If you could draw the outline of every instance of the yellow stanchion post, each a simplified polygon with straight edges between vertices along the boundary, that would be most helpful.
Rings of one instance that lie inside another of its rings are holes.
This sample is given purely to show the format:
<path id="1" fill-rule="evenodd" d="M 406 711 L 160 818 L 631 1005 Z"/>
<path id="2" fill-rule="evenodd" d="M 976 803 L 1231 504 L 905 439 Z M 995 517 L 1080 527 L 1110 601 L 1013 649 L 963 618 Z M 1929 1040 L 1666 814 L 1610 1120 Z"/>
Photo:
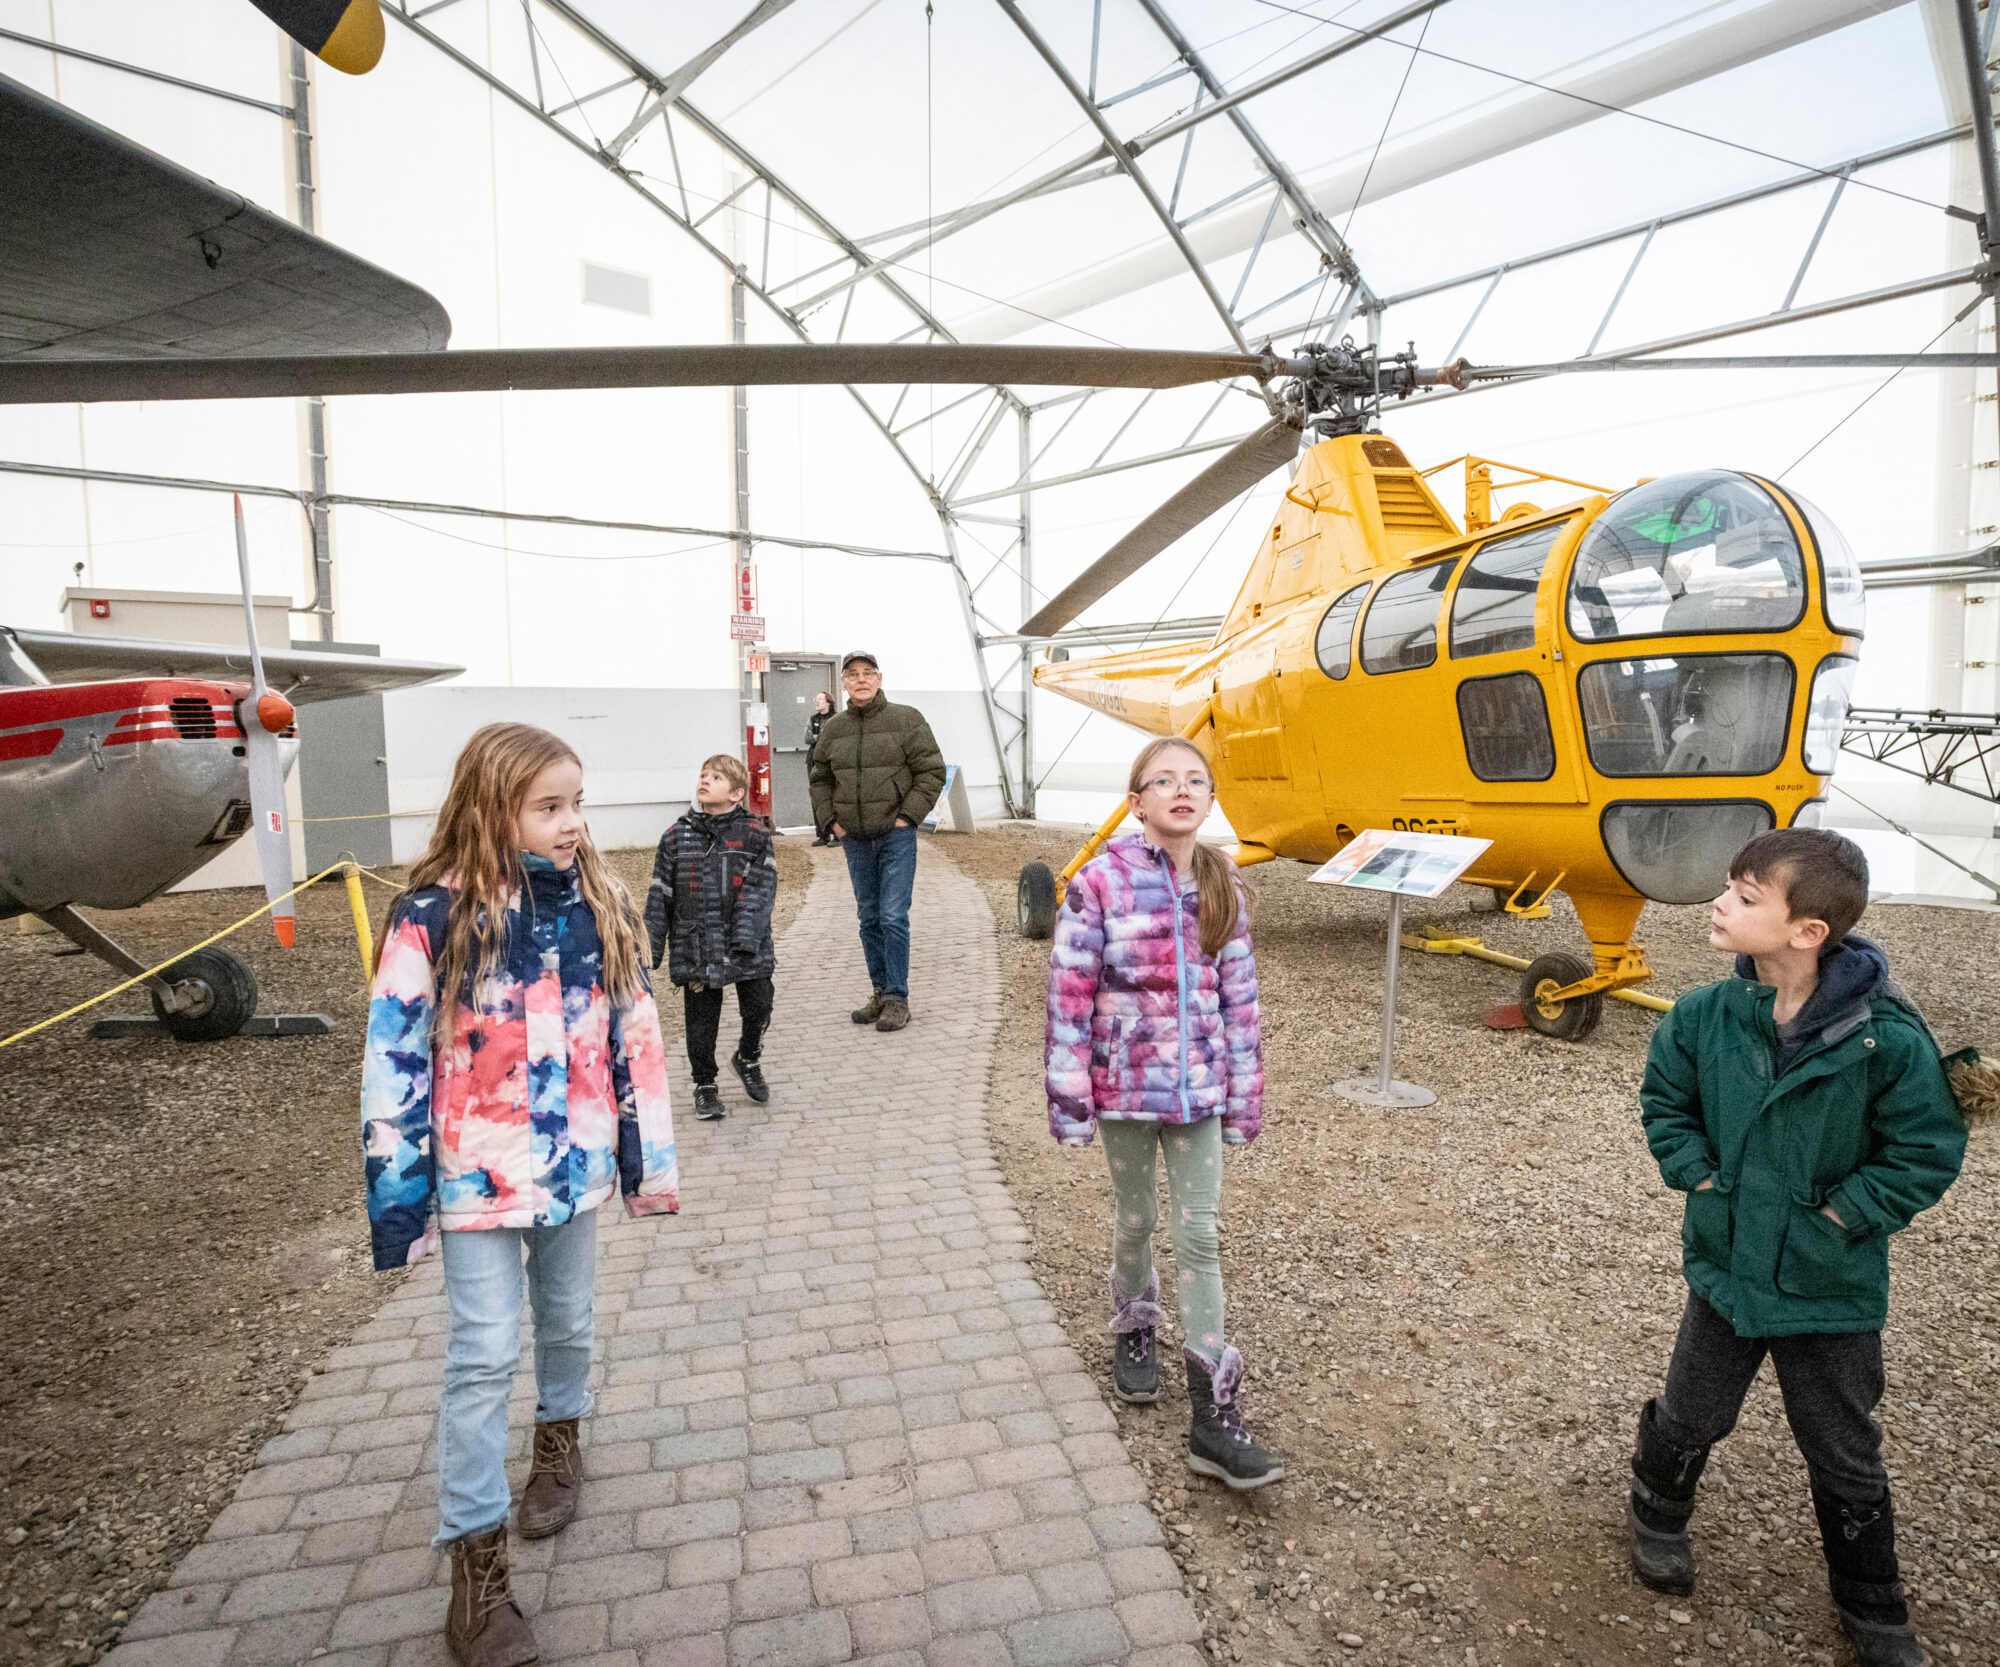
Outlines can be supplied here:
<path id="1" fill-rule="evenodd" d="M 362 967 L 364 991 L 372 987 L 374 956 L 372 930 L 361 880 L 361 872 L 358 863 L 350 861 L 342 865 L 345 884 L 355 929 Z"/>

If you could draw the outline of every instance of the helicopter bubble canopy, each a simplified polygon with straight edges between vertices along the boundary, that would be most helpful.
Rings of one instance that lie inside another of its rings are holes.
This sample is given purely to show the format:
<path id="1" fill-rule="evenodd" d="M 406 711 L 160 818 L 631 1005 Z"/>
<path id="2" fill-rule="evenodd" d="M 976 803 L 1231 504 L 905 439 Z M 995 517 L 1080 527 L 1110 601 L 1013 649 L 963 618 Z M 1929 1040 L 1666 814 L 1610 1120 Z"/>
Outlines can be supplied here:
<path id="1" fill-rule="evenodd" d="M 1789 519 L 1771 491 L 1748 477 L 1719 470 L 1663 476 L 1618 496 L 1585 534 L 1573 572 L 1568 603 L 1568 627 L 1580 641 L 1599 641 L 1648 636 L 1783 631 L 1799 623 L 1806 598 L 1804 557 Z"/>

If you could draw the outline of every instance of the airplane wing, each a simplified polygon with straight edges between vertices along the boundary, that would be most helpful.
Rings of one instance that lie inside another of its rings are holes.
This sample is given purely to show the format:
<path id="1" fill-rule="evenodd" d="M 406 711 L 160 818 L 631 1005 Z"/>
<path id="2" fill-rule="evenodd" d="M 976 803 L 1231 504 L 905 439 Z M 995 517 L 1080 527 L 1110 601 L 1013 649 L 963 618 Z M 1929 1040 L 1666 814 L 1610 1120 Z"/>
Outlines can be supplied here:
<path id="1" fill-rule="evenodd" d="M 304 230 L 7 77 L 0 76 L 0 157 L 6 157 L 6 188 L 0 191 L 0 359 L 67 359 L 433 350 L 445 347 L 451 328 L 444 308 L 430 293 Z"/>
<path id="2" fill-rule="evenodd" d="M 94 682 L 155 675 L 249 682 L 249 649 L 209 643 L 187 643 L 14 629 L 7 633 L 34 664 L 54 683 Z M 458 665 L 382 658 L 370 655 L 293 648 L 262 653 L 268 683 L 296 706 L 436 682 L 456 676 L 465 668 Z"/>

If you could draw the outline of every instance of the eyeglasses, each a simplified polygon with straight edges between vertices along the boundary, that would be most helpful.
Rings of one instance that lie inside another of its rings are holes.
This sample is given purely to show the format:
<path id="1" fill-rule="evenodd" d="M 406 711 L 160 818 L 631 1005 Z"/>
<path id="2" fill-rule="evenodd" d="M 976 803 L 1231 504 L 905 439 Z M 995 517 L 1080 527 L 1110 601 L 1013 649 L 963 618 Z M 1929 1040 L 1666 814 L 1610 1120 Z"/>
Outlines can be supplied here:
<path id="1" fill-rule="evenodd" d="M 1211 792 L 1213 785 L 1212 781 L 1204 775 L 1193 775 L 1183 779 L 1163 775 L 1149 779 L 1143 785 L 1143 789 L 1153 791 L 1163 795 L 1176 793 L 1184 788 L 1192 794 L 1199 795 Z"/>

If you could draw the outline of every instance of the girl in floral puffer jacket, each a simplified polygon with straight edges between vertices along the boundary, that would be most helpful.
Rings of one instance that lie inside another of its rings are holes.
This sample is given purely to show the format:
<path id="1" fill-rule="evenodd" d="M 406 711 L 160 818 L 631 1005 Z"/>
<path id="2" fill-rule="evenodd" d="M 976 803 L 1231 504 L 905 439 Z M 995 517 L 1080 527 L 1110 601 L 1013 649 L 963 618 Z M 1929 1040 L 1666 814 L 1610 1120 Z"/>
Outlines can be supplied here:
<path id="1" fill-rule="evenodd" d="M 462 751 L 428 846 L 392 907 L 378 958 L 362 1072 L 363 1143 L 375 1265 L 386 1270 L 440 1252 L 450 1321 L 438 1427 L 439 1535 L 453 1566 L 446 1644 L 461 1667 L 498 1667 L 536 1660 L 534 1635 L 511 1591 L 508 1564 L 509 1484 L 504 1465 L 524 1280 L 533 1315 L 537 1406 L 529 1477 L 518 1507 L 517 1530 L 528 1539 L 556 1533 L 575 1515 L 580 1489 L 579 1422 L 589 1411 L 598 1207 L 620 1191 L 632 1216 L 676 1212 L 678 1180 L 661 1029 L 639 954 L 645 940 L 622 888 L 592 844 L 582 813 L 582 771 L 576 753 L 556 735 L 521 724 L 488 724 Z"/>
<path id="2" fill-rule="evenodd" d="M 1101 1127 L 1115 1195 L 1114 1262 L 1110 1277 L 1115 1392 L 1127 1402 L 1154 1402 L 1160 1393 L 1154 1332 L 1163 1319 L 1150 1239 L 1156 1223 L 1155 1154 L 1164 1153 L 1172 1212 L 1170 1232 L 1179 1271 L 1178 1300 L 1193 1417 L 1188 1466 L 1240 1490 L 1280 1479 L 1284 1467 L 1243 1429 L 1237 1404 L 1242 1357 L 1225 1339 L 1217 1224 L 1224 1145 L 1245 1145 L 1260 1132 L 1262 1077 L 1256 975 L 1245 901 L 1232 863 L 1196 838 L 1214 803 L 1205 757 L 1189 741 L 1170 737 L 1147 745 L 1131 766 L 1128 804 L 1142 832 L 1115 838 L 1071 880 L 1054 934 L 1048 1002 L 1046 1076 L 1050 1133 L 1066 1147 L 1085 1147 Z"/>

